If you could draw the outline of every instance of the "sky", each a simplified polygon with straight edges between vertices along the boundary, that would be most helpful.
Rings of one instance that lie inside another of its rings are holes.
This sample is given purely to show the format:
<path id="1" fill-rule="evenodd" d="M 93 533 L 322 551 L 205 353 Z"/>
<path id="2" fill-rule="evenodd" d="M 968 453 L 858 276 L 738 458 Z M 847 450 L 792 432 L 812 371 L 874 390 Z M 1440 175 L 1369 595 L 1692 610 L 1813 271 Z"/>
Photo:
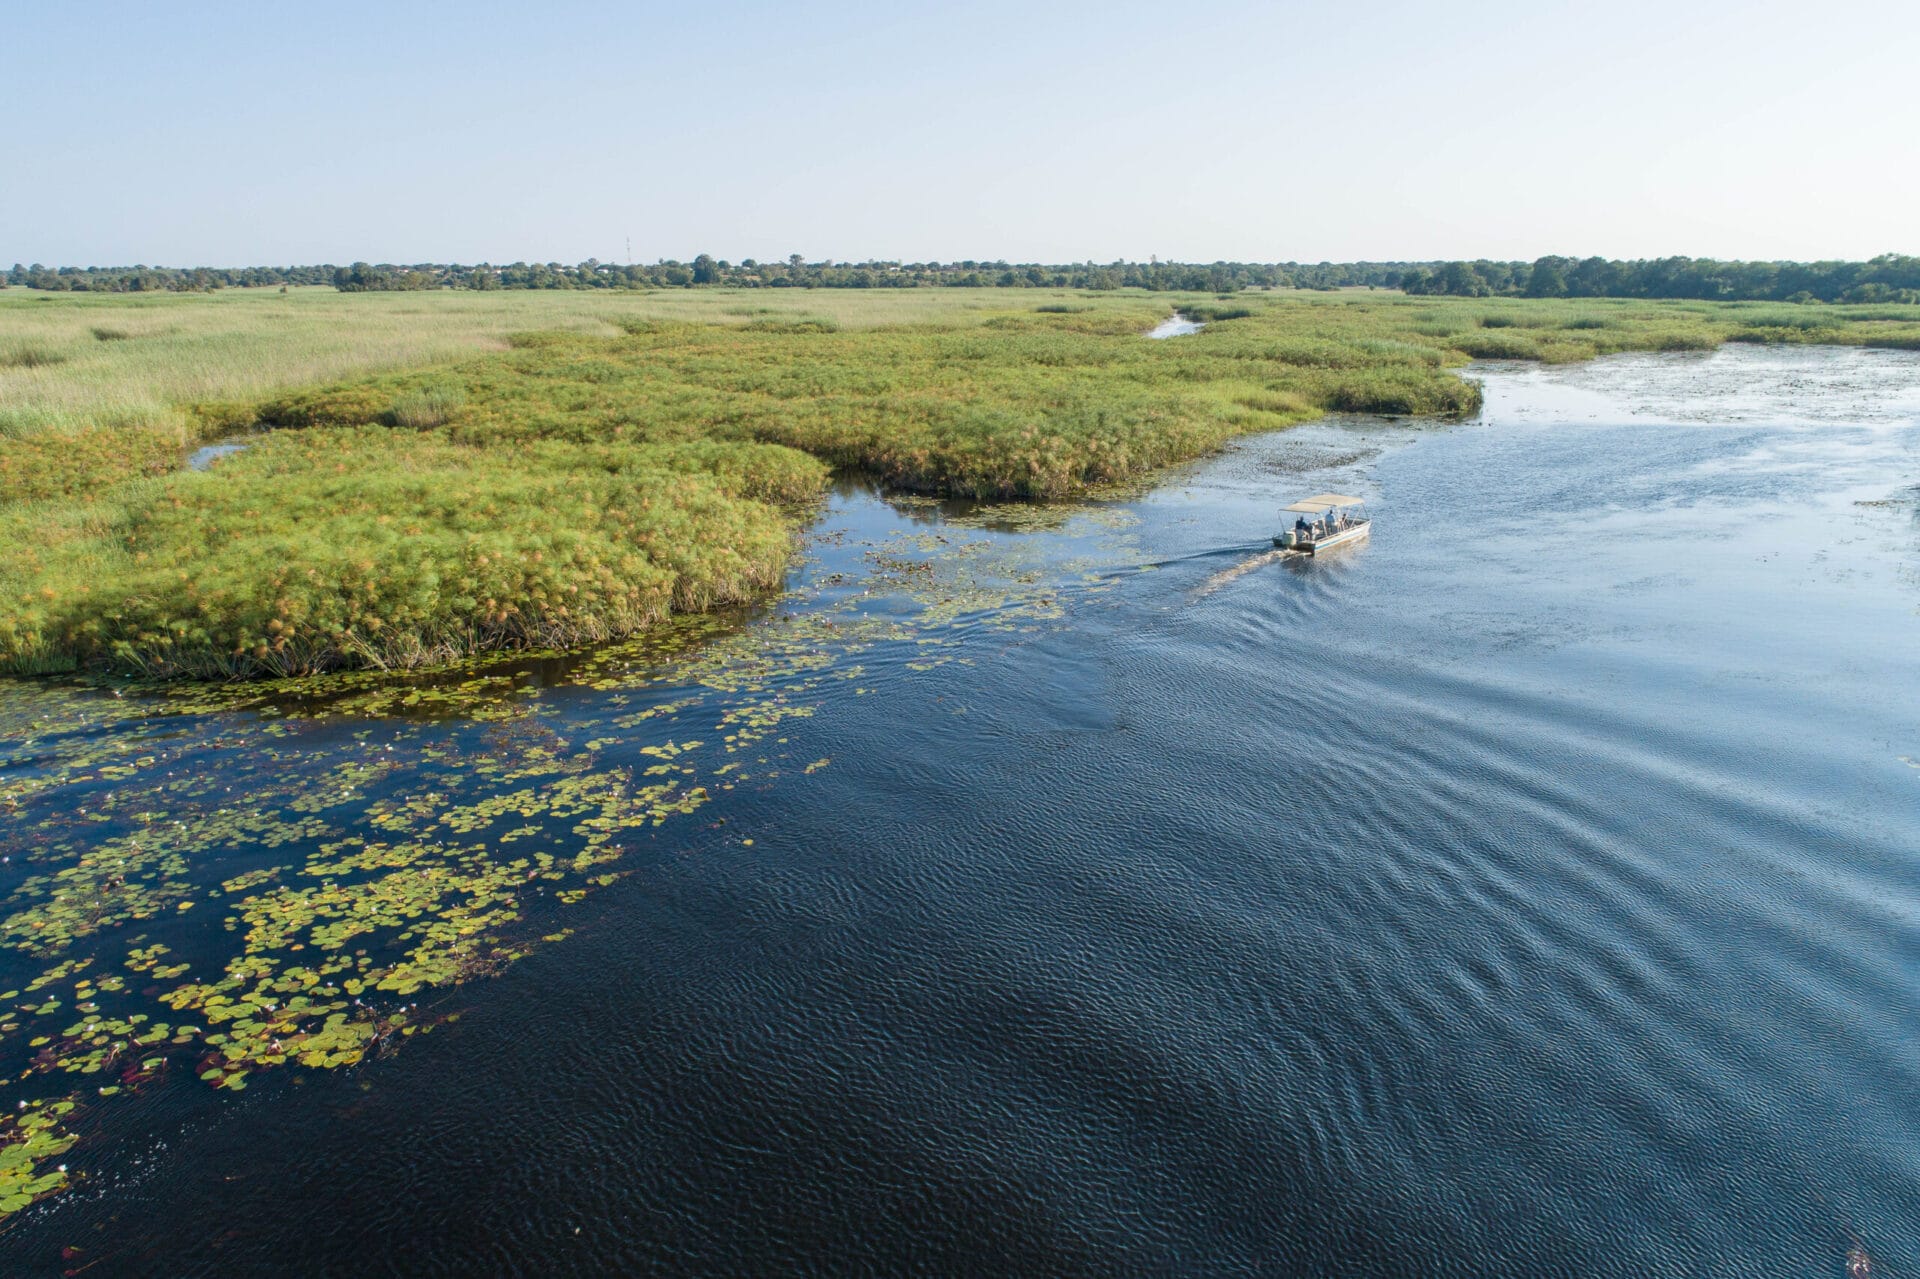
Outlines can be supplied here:
<path id="1" fill-rule="evenodd" d="M 0 86 L 0 264 L 230 266 L 353 262 L 757 259 L 1099 261 L 1532 259 L 1542 254 L 1816 259 L 1920 252 L 1920 5 L 1908 0 L 1610 0 L 1595 2 L 1136 0 L 933 3 L 541 3 L 123 4 L 10 2 Z"/>

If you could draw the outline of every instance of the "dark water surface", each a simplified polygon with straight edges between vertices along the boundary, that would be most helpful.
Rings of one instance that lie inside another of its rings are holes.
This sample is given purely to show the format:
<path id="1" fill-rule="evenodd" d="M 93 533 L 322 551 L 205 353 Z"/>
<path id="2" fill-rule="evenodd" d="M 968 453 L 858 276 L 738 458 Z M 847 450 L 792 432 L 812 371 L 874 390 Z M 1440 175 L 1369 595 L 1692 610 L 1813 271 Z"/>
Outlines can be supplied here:
<path id="1" fill-rule="evenodd" d="M 648 829 L 608 887 L 534 920 L 573 934 L 453 993 L 460 1020 L 351 1070 L 266 1071 L 234 1098 L 184 1078 L 112 1101 L 69 1158 L 86 1177 L 0 1234 L 5 1270 L 43 1274 L 96 1261 L 102 1274 L 370 1273 L 1580 1275 L 1837 1275 L 1860 1248 L 1878 1275 L 1920 1275 L 1920 359 L 1894 352 L 1737 350 L 1548 370 L 1488 365 L 1485 421 L 1449 428 L 1334 422 L 1246 441 L 1137 502 L 1072 514 L 1062 528 L 997 529 L 849 491 L 834 500 L 796 608 L 905 619 L 944 608 L 942 628 L 878 635 L 856 653 L 823 642 L 806 715 L 781 722 L 783 772 Z M 1377 523 L 1370 544 L 1318 561 L 1251 562 L 1283 501 L 1326 488 L 1368 495 Z M 555 678 L 527 696 L 533 722 L 579 748 L 615 696 L 670 701 L 672 689 L 612 692 Z M 317 721 L 280 745 L 298 753 L 365 731 L 414 751 L 484 731 L 465 719 Z M 969 538 L 1010 596 L 925 587 Z M 664 739 L 647 719 L 621 730 L 630 746 Z M 404 771 L 371 796 L 424 785 Z"/>

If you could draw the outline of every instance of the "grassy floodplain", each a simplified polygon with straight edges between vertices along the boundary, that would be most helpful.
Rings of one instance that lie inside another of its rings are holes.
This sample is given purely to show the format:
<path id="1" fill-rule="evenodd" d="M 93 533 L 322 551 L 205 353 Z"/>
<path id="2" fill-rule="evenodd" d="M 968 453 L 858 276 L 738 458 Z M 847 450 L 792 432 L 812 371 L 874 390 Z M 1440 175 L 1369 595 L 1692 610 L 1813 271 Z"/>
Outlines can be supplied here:
<path id="1" fill-rule="evenodd" d="M 1704 350 L 1733 339 L 1920 347 L 1920 307 L 1411 298 L 1382 293 L 1187 295 L 1020 290 L 839 291 L 703 289 L 634 294 L 252 292 L 139 298 L 0 293 L 0 671 L 23 674 L 93 668 L 157 676 L 234 677 L 427 664 L 495 648 L 576 643 L 635 633 L 669 614 L 749 599 L 779 582 L 794 529 L 835 468 L 859 469 L 903 490 L 997 498 L 1051 498 L 1132 480 L 1212 450 L 1236 434 L 1278 428 L 1335 411 L 1450 417 L 1473 412 L 1479 392 L 1453 371 L 1473 357 L 1571 362 L 1622 350 Z M 181 467 L 188 448 L 264 423 L 276 428 L 203 473 Z M 1149 343 L 1140 335 L 1176 307 L 1212 321 L 1198 336 Z"/>

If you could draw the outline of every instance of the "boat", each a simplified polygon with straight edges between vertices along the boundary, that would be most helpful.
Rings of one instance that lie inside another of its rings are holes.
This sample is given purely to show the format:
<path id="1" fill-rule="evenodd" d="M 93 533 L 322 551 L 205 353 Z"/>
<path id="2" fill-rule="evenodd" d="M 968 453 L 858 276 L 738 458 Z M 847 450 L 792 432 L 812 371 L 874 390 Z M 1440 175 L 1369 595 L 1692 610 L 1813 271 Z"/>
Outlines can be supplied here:
<path id="1" fill-rule="evenodd" d="M 1273 537 L 1274 546 L 1310 555 L 1358 542 L 1369 537 L 1371 522 L 1362 509 L 1363 499 L 1344 495 L 1322 493 L 1296 502 L 1284 508 L 1284 512 L 1297 515 L 1293 527 Z"/>

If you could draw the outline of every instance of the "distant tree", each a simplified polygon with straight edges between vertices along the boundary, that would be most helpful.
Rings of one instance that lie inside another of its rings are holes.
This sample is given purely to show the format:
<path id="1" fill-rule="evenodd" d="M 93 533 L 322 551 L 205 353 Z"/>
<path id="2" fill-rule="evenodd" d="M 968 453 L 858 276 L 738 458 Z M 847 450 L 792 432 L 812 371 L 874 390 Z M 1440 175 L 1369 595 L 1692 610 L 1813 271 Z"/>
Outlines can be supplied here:
<path id="1" fill-rule="evenodd" d="M 1510 264 L 1482 259 L 1471 264 L 1474 272 L 1485 284 L 1491 294 L 1503 294 L 1514 290 L 1514 269 Z"/>
<path id="2" fill-rule="evenodd" d="M 1089 262 L 1058 265 L 975 260 L 912 262 L 886 261 L 807 263 L 799 253 L 769 264 L 745 258 L 737 266 L 703 253 L 691 266 L 667 259 L 650 265 L 611 266 L 591 258 L 574 265 L 520 262 L 503 267 L 424 263 L 225 268 L 20 266 L 0 275 L 0 284 L 47 290 L 119 293 L 327 284 L 346 290 L 651 288 L 695 284 L 820 288 L 1023 287 L 1231 292 L 1248 287 L 1290 287 L 1327 291 L 1343 288 L 1404 288 L 1408 293 L 1468 296 L 1605 297 L 1860 301 L 1906 306 L 1920 300 L 1920 258 L 1886 254 L 1867 262 L 1744 262 L 1676 257 L 1635 261 L 1546 256 L 1532 263 L 1496 261 L 1260 263 Z"/>
<path id="3" fill-rule="evenodd" d="M 1550 258 L 1540 258 L 1533 266 L 1526 291 L 1531 297 L 1564 297 L 1568 291 L 1564 274 L 1555 260 Z"/>
<path id="4" fill-rule="evenodd" d="M 1623 273 L 1616 264 L 1597 256 L 1582 260 L 1567 276 L 1568 291 L 1570 295 L 1588 297 L 1622 296 L 1619 286 L 1623 279 Z"/>
<path id="5" fill-rule="evenodd" d="M 1455 261 L 1443 264 L 1435 274 L 1433 281 L 1433 291 L 1458 296 L 1488 296 L 1492 289 L 1471 263 Z"/>
<path id="6" fill-rule="evenodd" d="M 344 292 L 368 291 L 385 288 L 386 273 L 378 270 L 369 263 L 361 261 L 335 271 L 333 282 L 335 289 Z"/>
<path id="7" fill-rule="evenodd" d="M 1920 300 L 1920 290 L 1910 289 L 1897 289 L 1883 282 L 1873 281 L 1857 285 L 1843 293 L 1839 300 L 1848 303 L 1910 303 Z"/>
<path id="8" fill-rule="evenodd" d="M 387 264 L 374 265 L 357 261 L 349 267 L 334 270 L 332 280 L 335 288 L 343 292 L 376 291 L 409 291 L 434 287 L 439 283 L 440 269 L 429 265 L 411 268 L 396 268 Z M 192 287 L 206 287 L 197 282 L 202 272 L 195 272 Z"/>

